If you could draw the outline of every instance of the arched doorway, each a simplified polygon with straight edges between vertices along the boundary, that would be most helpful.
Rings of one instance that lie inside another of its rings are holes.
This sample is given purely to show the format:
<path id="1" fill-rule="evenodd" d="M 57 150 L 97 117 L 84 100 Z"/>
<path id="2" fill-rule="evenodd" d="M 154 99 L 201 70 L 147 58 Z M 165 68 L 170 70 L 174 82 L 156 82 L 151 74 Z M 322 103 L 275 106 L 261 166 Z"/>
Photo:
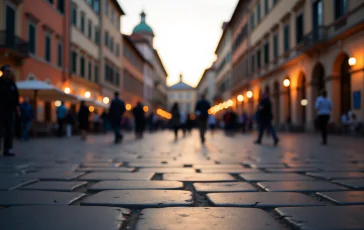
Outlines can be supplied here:
<path id="1" fill-rule="evenodd" d="M 306 89 L 306 78 L 304 74 L 302 73 L 301 72 L 298 78 L 297 89 L 297 100 L 298 98 L 297 105 L 297 109 L 298 113 L 297 114 L 298 117 L 297 121 L 302 125 L 306 124 L 306 105 L 304 100 L 307 100 Z"/>
<path id="2" fill-rule="evenodd" d="M 321 63 L 317 63 L 314 68 L 312 74 L 312 79 L 311 83 L 312 89 L 312 102 L 310 102 L 311 104 L 313 115 L 312 117 L 316 117 L 315 101 L 318 96 L 319 96 L 321 91 L 325 89 L 325 71 L 323 66 Z"/>
<path id="3" fill-rule="evenodd" d="M 346 113 L 351 110 L 351 80 L 350 67 L 348 62 L 349 58 L 346 54 L 342 56 L 342 59 L 340 65 L 340 105 L 341 111 L 340 109 L 341 114 Z"/>
<path id="4" fill-rule="evenodd" d="M 268 86 L 267 84 L 264 90 L 264 94 L 265 93 L 270 97 L 271 96 L 269 84 Z"/>
<path id="5" fill-rule="evenodd" d="M 273 113 L 274 122 L 275 124 L 279 124 L 280 122 L 280 84 L 276 81 L 275 80 L 273 87 L 273 98 L 274 108 Z"/>

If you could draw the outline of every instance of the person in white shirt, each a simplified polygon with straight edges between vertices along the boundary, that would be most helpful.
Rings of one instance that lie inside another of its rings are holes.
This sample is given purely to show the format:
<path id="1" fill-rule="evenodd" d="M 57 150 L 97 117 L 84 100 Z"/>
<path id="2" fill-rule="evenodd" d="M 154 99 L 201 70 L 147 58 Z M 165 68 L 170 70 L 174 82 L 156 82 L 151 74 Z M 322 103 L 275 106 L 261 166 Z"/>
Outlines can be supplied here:
<path id="1" fill-rule="evenodd" d="M 318 117 L 319 127 L 321 131 L 322 139 L 322 144 L 325 145 L 327 144 L 327 132 L 328 124 L 330 119 L 330 115 L 332 110 L 332 103 L 330 99 L 328 98 L 327 97 L 327 93 L 324 89 L 324 91 L 322 91 L 321 96 L 318 97 L 316 101 L 315 107 L 318 113 Z"/>

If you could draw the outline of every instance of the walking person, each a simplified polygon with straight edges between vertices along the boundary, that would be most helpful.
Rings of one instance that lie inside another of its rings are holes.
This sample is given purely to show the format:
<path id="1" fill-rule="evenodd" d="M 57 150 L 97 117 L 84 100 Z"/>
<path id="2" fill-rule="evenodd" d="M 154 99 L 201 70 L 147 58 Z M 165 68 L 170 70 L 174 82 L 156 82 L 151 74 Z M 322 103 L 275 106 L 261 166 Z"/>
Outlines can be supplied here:
<path id="1" fill-rule="evenodd" d="M 216 126 L 216 120 L 215 116 L 211 114 L 210 116 L 209 114 L 208 121 L 208 125 L 210 129 L 211 133 L 212 137 L 213 136 Z"/>
<path id="2" fill-rule="evenodd" d="M 20 110 L 21 114 L 20 118 L 21 122 L 21 128 L 22 132 L 21 137 L 22 140 L 28 140 L 29 138 L 29 131 L 32 121 L 34 118 L 34 111 L 31 104 L 30 105 L 28 97 L 24 97 L 24 101 L 23 102 L 20 106 Z"/>
<path id="3" fill-rule="evenodd" d="M 75 118 L 73 113 L 72 111 L 68 111 L 66 117 L 65 121 L 66 123 L 66 135 L 68 138 L 72 136 L 73 127 L 75 122 Z"/>
<path id="4" fill-rule="evenodd" d="M 90 113 L 89 108 L 85 105 L 85 101 L 81 101 L 78 117 L 79 127 L 81 131 L 81 138 L 82 140 L 86 140 L 87 138 L 87 134 L 89 127 L 89 121 Z"/>
<path id="5" fill-rule="evenodd" d="M 183 133 L 183 137 L 187 136 L 186 135 L 187 129 L 187 117 L 186 113 L 181 110 L 180 113 L 180 128 L 181 128 Z"/>
<path id="6" fill-rule="evenodd" d="M 273 117 L 272 108 L 272 104 L 267 93 L 265 93 L 267 92 L 263 93 L 262 98 L 259 103 L 256 115 L 257 122 L 259 127 L 259 133 L 258 138 L 255 142 L 255 144 L 261 144 L 262 138 L 265 130 L 270 130 L 271 133 L 274 141 L 274 145 L 277 145 L 279 141 L 279 138 L 278 138 L 274 128 L 273 129 L 272 122 Z"/>
<path id="7" fill-rule="evenodd" d="M 56 110 L 58 125 L 58 133 L 57 131 L 58 137 L 62 137 L 63 135 L 64 126 L 65 118 L 67 114 L 67 108 L 65 106 L 63 101 L 62 101 L 60 106 L 59 107 L 58 106 Z"/>
<path id="8" fill-rule="evenodd" d="M 204 144 L 205 142 L 205 135 L 207 127 L 208 111 L 210 108 L 211 107 L 209 102 L 205 99 L 205 95 L 203 94 L 200 99 L 196 104 L 195 111 L 197 116 L 197 120 L 200 134 L 201 143 Z"/>
<path id="9" fill-rule="evenodd" d="M 123 138 L 122 134 L 121 133 L 121 122 L 123 115 L 124 114 L 126 110 L 124 100 L 123 102 L 120 98 L 119 100 L 119 93 L 117 92 L 114 93 L 114 98 L 111 103 L 109 111 L 109 119 L 111 123 L 112 128 L 114 132 L 115 138 L 114 142 L 116 143 L 116 144 L 121 142 Z"/>
<path id="10" fill-rule="evenodd" d="M 100 117 L 97 113 L 96 110 L 93 114 L 92 118 L 93 124 L 93 129 L 94 133 L 98 133 L 99 129 L 100 121 Z"/>
<path id="11" fill-rule="evenodd" d="M 135 131 L 136 139 L 142 139 L 143 137 L 143 133 L 145 125 L 145 113 L 142 106 L 141 102 L 137 102 L 137 105 L 133 108 L 132 112 L 134 117 L 135 123 Z"/>
<path id="12" fill-rule="evenodd" d="M 242 125 L 242 132 L 244 135 L 247 131 L 248 120 L 249 120 L 246 112 L 243 112 L 242 117 L 241 115 Z"/>
<path id="13" fill-rule="evenodd" d="M 12 68 L 8 65 L 3 65 L 0 70 L 4 74 L 0 78 L 0 150 L 3 145 L 3 156 L 15 156 L 12 149 L 13 147 L 13 140 L 15 121 L 15 116 L 20 115 L 19 100 L 19 93 L 16 85 L 14 81 L 14 76 Z"/>
<path id="14" fill-rule="evenodd" d="M 180 112 L 178 103 L 174 103 L 171 110 L 172 119 L 171 120 L 171 125 L 174 131 L 175 139 L 176 142 L 178 138 L 178 132 L 180 124 Z"/>
<path id="15" fill-rule="evenodd" d="M 333 107 L 332 104 L 331 100 L 327 97 L 327 91 L 323 90 L 321 93 L 321 96 L 318 97 L 315 104 L 315 107 L 318 113 L 318 125 L 321 132 L 322 140 L 322 145 L 326 145 L 327 143 L 327 130 L 331 112 Z"/>

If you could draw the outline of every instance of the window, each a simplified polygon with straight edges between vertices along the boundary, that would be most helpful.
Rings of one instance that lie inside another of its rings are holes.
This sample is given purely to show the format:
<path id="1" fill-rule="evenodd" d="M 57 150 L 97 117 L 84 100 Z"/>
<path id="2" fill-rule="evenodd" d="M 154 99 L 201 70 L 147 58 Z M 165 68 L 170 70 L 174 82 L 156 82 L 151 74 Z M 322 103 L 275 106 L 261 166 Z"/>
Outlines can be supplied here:
<path id="1" fill-rule="evenodd" d="M 92 66 L 91 59 L 88 63 L 88 80 L 91 81 L 92 79 Z"/>
<path id="2" fill-rule="evenodd" d="M 63 67 L 63 46 L 61 41 L 58 41 L 57 50 L 57 63 L 59 67 Z"/>
<path id="3" fill-rule="evenodd" d="M 264 64 L 268 64 L 269 62 L 270 57 L 269 48 L 269 43 L 267 42 L 264 46 Z"/>
<path id="4" fill-rule="evenodd" d="M 181 92 L 179 93 L 178 94 L 178 99 L 181 100 L 182 100 L 183 97 Z"/>
<path id="5" fill-rule="evenodd" d="M 342 17 L 346 14 L 347 8 L 347 0 L 335 0 L 334 5 L 335 3 L 334 9 L 335 7 L 335 18 L 336 20 Z"/>
<path id="6" fill-rule="evenodd" d="M 290 28 L 289 24 L 286 24 L 284 27 L 284 52 L 288 52 L 290 48 Z"/>
<path id="7" fill-rule="evenodd" d="M 85 58 L 82 56 L 81 55 L 80 62 L 80 75 L 83 77 L 85 77 Z"/>
<path id="8" fill-rule="evenodd" d="M 186 112 L 189 113 L 190 113 L 191 108 L 191 104 L 190 103 L 186 103 Z"/>
<path id="9" fill-rule="evenodd" d="M 105 3 L 105 15 L 108 15 L 109 13 L 109 4 L 108 0 L 106 0 Z"/>
<path id="10" fill-rule="evenodd" d="M 85 13 L 81 12 L 81 32 L 84 33 L 85 33 Z"/>
<path id="11" fill-rule="evenodd" d="M 277 4 L 276 3 L 279 1 L 277 0 L 273 0 L 273 6 Z"/>
<path id="12" fill-rule="evenodd" d="M 186 95 L 186 99 L 189 100 L 191 96 L 189 91 L 188 93 L 187 91 Z"/>
<path id="13" fill-rule="evenodd" d="M 45 35 L 45 42 L 44 40 L 45 50 L 44 57 L 47 62 L 51 62 L 51 35 L 47 33 Z"/>
<path id="14" fill-rule="evenodd" d="M 72 73 L 77 74 L 77 53 L 74 51 L 72 51 Z"/>
<path id="15" fill-rule="evenodd" d="M 110 38 L 110 47 L 109 47 L 112 52 L 114 51 L 114 39 L 112 38 Z"/>
<path id="16" fill-rule="evenodd" d="M 91 7 L 93 3 L 93 0 L 87 0 L 88 3 Z"/>
<path id="17" fill-rule="evenodd" d="M 93 8 L 96 13 L 98 14 L 100 9 L 100 0 L 94 0 Z"/>
<path id="18" fill-rule="evenodd" d="M 99 69 L 98 65 L 95 64 L 94 67 L 94 82 L 97 83 L 99 82 Z"/>
<path id="19" fill-rule="evenodd" d="M 254 73 L 255 71 L 255 57 L 253 54 L 251 57 L 251 72 Z"/>
<path id="20" fill-rule="evenodd" d="M 257 57 L 257 68 L 260 69 L 261 67 L 261 49 L 258 49 L 256 57 Z"/>
<path id="21" fill-rule="evenodd" d="M 119 72 L 116 72 L 116 75 L 115 84 L 119 86 L 120 84 L 120 76 Z"/>
<path id="22" fill-rule="evenodd" d="M 72 9 L 72 24 L 75 26 L 77 26 L 77 10 L 74 6 Z"/>
<path id="23" fill-rule="evenodd" d="M 54 2 L 54 0 L 46 0 L 51 4 L 55 3 Z"/>
<path id="24" fill-rule="evenodd" d="M 257 6 L 256 11 L 257 9 L 257 24 L 259 24 L 261 20 L 261 7 L 260 2 Z"/>
<path id="25" fill-rule="evenodd" d="M 323 25 L 323 13 L 322 0 L 319 0 L 315 2 L 313 8 L 313 25 L 314 29 L 316 29 L 321 26 Z"/>
<path id="26" fill-rule="evenodd" d="M 98 46 L 100 43 L 100 31 L 99 27 L 95 27 L 94 32 L 95 30 L 95 42 Z"/>
<path id="27" fill-rule="evenodd" d="M 265 15 L 267 15 L 269 11 L 269 0 L 265 0 Z"/>
<path id="28" fill-rule="evenodd" d="M 274 58 L 277 58 L 279 53 L 278 50 L 279 52 L 279 45 L 278 34 L 275 34 L 273 38 L 273 52 Z"/>
<path id="29" fill-rule="evenodd" d="M 90 19 L 88 22 L 88 38 L 91 39 L 92 39 L 92 22 Z"/>
<path id="30" fill-rule="evenodd" d="M 57 7 L 58 11 L 62 13 L 63 15 L 64 11 L 64 4 L 65 6 L 64 0 L 57 0 Z"/>
<path id="31" fill-rule="evenodd" d="M 105 31 L 105 46 L 107 46 L 108 48 L 109 44 L 109 35 L 107 31 Z"/>
<path id="32" fill-rule="evenodd" d="M 251 29 L 253 29 L 255 26 L 255 15 L 252 13 L 250 16 Z"/>
<path id="33" fill-rule="evenodd" d="M 296 18 L 296 43 L 299 44 L 303 41 L 304 31 L 304 18 L 303 13 L 299 15 Z"/>
<path id="34" fill-rule="evenodd" d="M 114 16 L 114 11 L 115 10 L 111 9 L 111 21 L 113 24 L 115 19 L 114 18 L 115 14 Z"/>
<path id="35" fill-rule="evenodd" d="M 36 54 L 36 25 L 31 22 L 28 22 L 28 40 L 29 52 L 32 54 Z"/>
<path id="36" fill-rule="evenodd" d="M 120 55 L 120 48 L 118 43 L 116 46 L 116 56 L 119 57 Z"/>
<path id="37" fill-rule="evenodd" d="M 171 100 L 175 99 L 174 98 L 174 93 L 171 92 L 169 97 L 170 97 Z"/>

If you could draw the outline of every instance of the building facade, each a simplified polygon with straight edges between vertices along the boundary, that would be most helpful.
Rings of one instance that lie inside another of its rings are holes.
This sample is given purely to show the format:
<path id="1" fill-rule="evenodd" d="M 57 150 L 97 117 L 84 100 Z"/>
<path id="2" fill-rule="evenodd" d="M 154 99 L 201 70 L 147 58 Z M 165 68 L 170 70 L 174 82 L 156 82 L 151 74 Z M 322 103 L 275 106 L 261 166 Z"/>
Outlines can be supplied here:
<path id="1" fill-rule="evenodd" d="M 194 113 L 195 109 L 195 105 L 197 100 L 197 94 L 196 89 L 183 82 L 183 77 L 181 73 L 180 77 L 180 81 L 177 83 L 173 85 L 168 88 L 168 92 L 169 96 L 168 101 L 168 111 L 170 111 L 174 103 L 178 103 L 179 107 L 181 111 L 187 114 Z"/>
<path id="2" fill-rule="evenodd" d="M 214 66 L 213 64 L 210 68 L 206 69 L 205 70 L 196 88 L 197 97 L 202 96 L 200 95 L 205 95 L 206 99 L 212 104 L 214 102 L 214 98 L 216 94 L 215 80 L 216 76 L 216 71 Z"/>

